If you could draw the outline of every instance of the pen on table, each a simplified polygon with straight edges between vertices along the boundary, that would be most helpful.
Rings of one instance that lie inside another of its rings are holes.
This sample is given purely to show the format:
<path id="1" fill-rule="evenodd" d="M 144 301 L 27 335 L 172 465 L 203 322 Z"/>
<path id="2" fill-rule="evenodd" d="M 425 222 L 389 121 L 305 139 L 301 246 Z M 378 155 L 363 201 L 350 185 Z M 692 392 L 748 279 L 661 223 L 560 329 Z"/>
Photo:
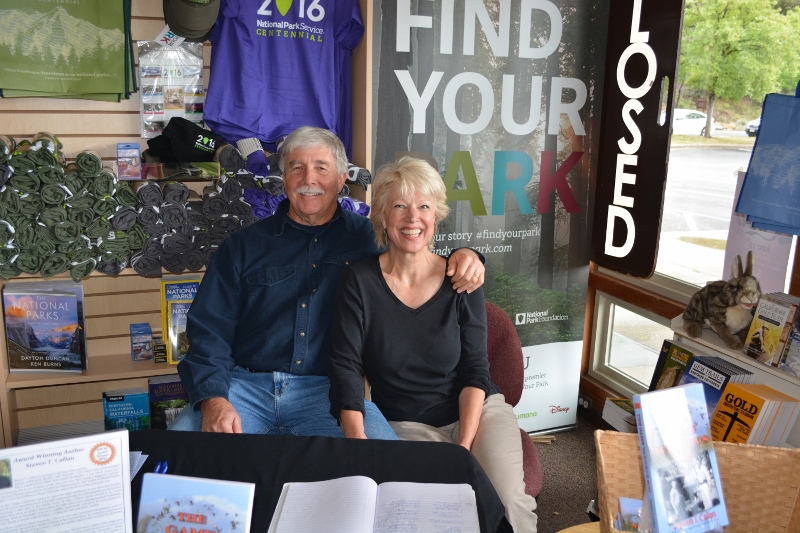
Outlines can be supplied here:
<path id="1" fill-rule="evenodd" d="M 160 474 L 164 474 L 167 472 L 168 468 L 168 463 L 165 459 L 164 461 L 159 461 L 154 469 L 153 473 Z"/>

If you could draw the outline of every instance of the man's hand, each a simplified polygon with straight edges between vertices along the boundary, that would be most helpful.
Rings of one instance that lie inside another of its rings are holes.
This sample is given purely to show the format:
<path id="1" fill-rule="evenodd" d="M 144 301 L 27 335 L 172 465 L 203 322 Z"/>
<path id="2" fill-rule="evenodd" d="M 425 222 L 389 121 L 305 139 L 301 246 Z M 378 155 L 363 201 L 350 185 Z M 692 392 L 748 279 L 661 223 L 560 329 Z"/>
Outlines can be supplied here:
<path id="1" fill-rule="evenodd" d="M 476 252 L 468 248 L 462 248 L 453 252 L 448 259 L 447 275 L 452 277 L 453 287 L 458 293 L 465 292 L 470 293 L 483 285 L 484 281 L 485 268 Z"/>
<path id="2" fill-rule="evenodd" d="M 201 411 L 203 415 L 202 426 L 201 431 L 206 432 L 235 433 L 243 433 L 242 428 L 241 419 L 238 413 L 231 403 L 227 399 L 220 397 L 212 397 L 201 402 Z"/>

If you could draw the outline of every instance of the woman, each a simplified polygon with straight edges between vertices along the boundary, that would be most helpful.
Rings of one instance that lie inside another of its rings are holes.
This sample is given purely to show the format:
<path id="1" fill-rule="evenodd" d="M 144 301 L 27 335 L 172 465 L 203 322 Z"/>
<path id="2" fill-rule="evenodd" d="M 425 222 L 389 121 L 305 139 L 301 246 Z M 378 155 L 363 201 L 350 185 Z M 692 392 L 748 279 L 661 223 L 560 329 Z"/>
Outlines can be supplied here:
<path id="1" fill-rule="evenodd" d="M 432 251 L 437 224 L 448 215 L 445 187 L 439 173 L 423 160 L 406 157 L 396 163 L 382 166 L 375 175 L 371 218 L 378 245 L 389 251 L 345 269 L 337 295 L 329 373 L 331 380 L 331 413 L 340 420 L 346 438 L 365 438 L 363 427 L 363 373 L 370 381 L 372 398 L 401 440 L 450 441 L 471 451 L 485 470 L 505 507 L 507 519 L 516 532 L 536 532 L 535 500 L 524 492 L 521 443 L 515 415 L 490 379 L 486 345 L 486 318 L 482 289 L 471 294 L 454 292 L 446 275 L 446 260 Z"/>

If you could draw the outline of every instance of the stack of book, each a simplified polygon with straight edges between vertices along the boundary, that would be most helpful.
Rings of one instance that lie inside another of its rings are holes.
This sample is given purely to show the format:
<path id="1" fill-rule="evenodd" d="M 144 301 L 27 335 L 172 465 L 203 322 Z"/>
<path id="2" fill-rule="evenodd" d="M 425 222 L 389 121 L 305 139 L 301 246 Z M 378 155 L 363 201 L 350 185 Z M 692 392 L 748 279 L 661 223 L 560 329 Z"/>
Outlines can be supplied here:
<path id="1" fill-rule="evenodd" d="M 723 393 L 725 386 L 729 383 L 755 383 L 755 374 L 721 357 L 701 355 L 673 340 L 664 340 L 660 354 L 650 384 L 649 391 L 659 390 L 685 384 L 700 383 L 704 385 L 704 392 L 707 403 L 707 412 L 713 413 Z"/>
<path id="2" fill-rule="evenodd" d="M 798 414 L 799 401 L 764 384 L 746 384 L 728 383 L 711 421 L 712 439 L 718 441 L 774 446 L 779 446 L 783 444 Z"/>
<path id="3" fill-rule="evenodd" d="M 628 398 L 611 398 L 606 398 L 602 414 L 602 418 L 610 425 L 620 432 L 636 433 L 636 429 L 635 414 L 632 400 Z"/>

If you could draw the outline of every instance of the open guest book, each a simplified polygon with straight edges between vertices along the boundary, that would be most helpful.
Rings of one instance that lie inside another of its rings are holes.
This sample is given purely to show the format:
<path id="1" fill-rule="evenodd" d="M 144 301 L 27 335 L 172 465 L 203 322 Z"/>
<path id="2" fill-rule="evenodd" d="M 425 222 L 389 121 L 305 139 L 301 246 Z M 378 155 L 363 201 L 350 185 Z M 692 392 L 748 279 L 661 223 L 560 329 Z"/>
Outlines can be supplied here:
<path id="1" fill-rule="evenodd" d="M 290 483 L 284 484 L 268 533 L 317 533 L 322 530 L 331 533 L 384 533 L 400 531 L 415 531 L 419 533 L 433 533 L 441 531 L 458 531 L 462 533 L 479 533 L 479 528 L 475 493 L 469 484 L 451 484 L 396 482 L 377 483 L 368 477 L 352 476 L 323 481 Z"/>

